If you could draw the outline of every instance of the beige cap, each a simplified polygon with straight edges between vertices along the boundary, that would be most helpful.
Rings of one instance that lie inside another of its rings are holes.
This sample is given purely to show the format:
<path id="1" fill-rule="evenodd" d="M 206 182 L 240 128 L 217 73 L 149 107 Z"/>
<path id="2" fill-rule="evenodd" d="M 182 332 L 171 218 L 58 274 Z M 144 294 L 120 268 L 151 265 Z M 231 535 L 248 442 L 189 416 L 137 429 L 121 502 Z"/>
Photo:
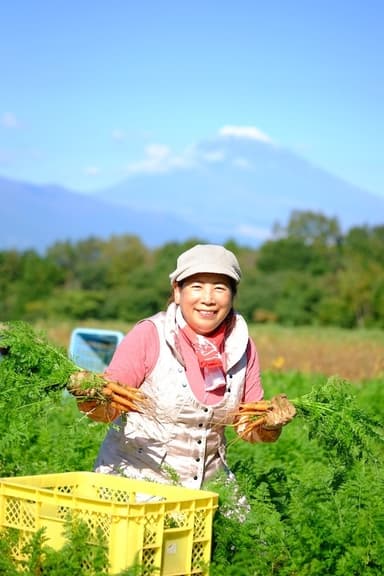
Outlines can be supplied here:
<path id="1" fill-rule="evenodd" d="M 178 282 L 188 277 L 198 273 L 213 273 L 226 275 L 233 279 L 238 283 L 241 277 L 241 270 L 237 259 L 233 253 L 220 245 L 206 244 L 198 244 L 183 253 L 178 257 L 176 270 L 170 274 L 170 280 L 172 285 L 174 281 Z"/>

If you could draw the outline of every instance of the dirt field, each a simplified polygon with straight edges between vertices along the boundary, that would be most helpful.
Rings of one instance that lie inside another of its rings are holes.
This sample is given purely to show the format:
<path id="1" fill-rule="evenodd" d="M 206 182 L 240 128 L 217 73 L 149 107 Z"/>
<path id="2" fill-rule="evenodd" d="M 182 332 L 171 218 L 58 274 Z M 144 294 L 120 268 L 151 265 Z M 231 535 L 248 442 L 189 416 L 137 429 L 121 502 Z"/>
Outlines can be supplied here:
<path id="1" fill-rule="evenodd" d="M 262 368 L 287 371 L 296 370 L 306 373 L 321 373 L 327 375 L 338 375 L 350 380 L 357 381 L 384 376 L 384 331 L 348 331 L 339 329 L 319 328 L 287 328 L 267 326 L 253 326 L 250 331 L 258 346 Z"/>
<path id="2" fill-rule="evenodd" d="M 367 330 L 350 331 L 330 328 L 288 328 L 270 325 L 251 325 L 250 332 L 257 344 L 262 370 L 289 371 L 300 371 L 306 373 L 320 373 L 326 375 L 338 375 L 352 381 L 358 381 L 374 378 L 384 377 L 384 331 L 375 330 L 371 331 Z M 126 332 L 131 326 L 117 322 L 111 323 L 89 322 L 73 324 L 64 322 L 56 325 L 39 325 L 55 343 L 67 347 L 72 329 L 79 326 L 106 328 Z"/>

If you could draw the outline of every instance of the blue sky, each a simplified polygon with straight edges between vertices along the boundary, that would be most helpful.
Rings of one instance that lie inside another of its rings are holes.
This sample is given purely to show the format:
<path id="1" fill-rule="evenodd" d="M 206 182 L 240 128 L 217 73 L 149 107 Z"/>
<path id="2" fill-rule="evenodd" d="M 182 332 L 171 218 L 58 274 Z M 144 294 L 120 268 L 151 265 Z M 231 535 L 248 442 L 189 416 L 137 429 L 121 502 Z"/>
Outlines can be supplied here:
<path id="1" fill-rule="evenodd" d="M 285 147 L 347 181 L 375 194 L 384 195 L 383 135 L 384 131 L 384 3 L 380 0 L 196 0 L 192 2 L 167 0 L 92 0 L 13 0 L 3 4 L 0 22 L 0 175 L 37 183 L 52 183 L 87 192 L 114 184 L 139 171 L 172 169 L 184 160 L 199 142 L 226 133 L 261 139 Z"/>

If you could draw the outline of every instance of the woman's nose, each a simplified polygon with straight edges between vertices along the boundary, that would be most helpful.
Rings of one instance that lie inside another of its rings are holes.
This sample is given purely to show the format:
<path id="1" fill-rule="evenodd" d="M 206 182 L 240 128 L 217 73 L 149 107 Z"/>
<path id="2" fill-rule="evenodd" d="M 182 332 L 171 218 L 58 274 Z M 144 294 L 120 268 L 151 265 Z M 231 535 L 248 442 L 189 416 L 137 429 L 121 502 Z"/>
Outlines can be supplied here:
<path id="1" fill-rule="evenodd" d="M 205 286 L 202 293 L 202 301 L 206 303 L 210 303 L 214 301 L 214 295 L 213 288 L 209 286 Z"/>

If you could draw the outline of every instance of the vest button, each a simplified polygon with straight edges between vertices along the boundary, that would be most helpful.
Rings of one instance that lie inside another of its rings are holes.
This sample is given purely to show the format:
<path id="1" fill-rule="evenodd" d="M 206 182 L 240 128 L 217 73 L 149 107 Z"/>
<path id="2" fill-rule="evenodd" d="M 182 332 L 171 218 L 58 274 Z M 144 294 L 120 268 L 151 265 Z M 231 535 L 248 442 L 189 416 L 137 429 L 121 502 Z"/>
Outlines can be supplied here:
<path id="1" fill-rule="evenodd" d="M 194 476 L 193 479 L 194 480 L 198 480 L 198 476 Z"/>
<path id="2" fill-rule="evenodd" d="M 196 443 L 201 444 L 202 442 L 202 440 L 200 439 L 196 441 L 198 442 Z"/>
<path id="3" fill-rule="evenodd" d="M 197 463 L 198 461 L 199 463 L 200 459 L 198 456 L 195 460 L 196 460 Z"/>
<path id="4" fill-rule="evenodd" d="M 203 427 L 203 423 L 199 423 L 198 425 L 200 428 Z"/>

